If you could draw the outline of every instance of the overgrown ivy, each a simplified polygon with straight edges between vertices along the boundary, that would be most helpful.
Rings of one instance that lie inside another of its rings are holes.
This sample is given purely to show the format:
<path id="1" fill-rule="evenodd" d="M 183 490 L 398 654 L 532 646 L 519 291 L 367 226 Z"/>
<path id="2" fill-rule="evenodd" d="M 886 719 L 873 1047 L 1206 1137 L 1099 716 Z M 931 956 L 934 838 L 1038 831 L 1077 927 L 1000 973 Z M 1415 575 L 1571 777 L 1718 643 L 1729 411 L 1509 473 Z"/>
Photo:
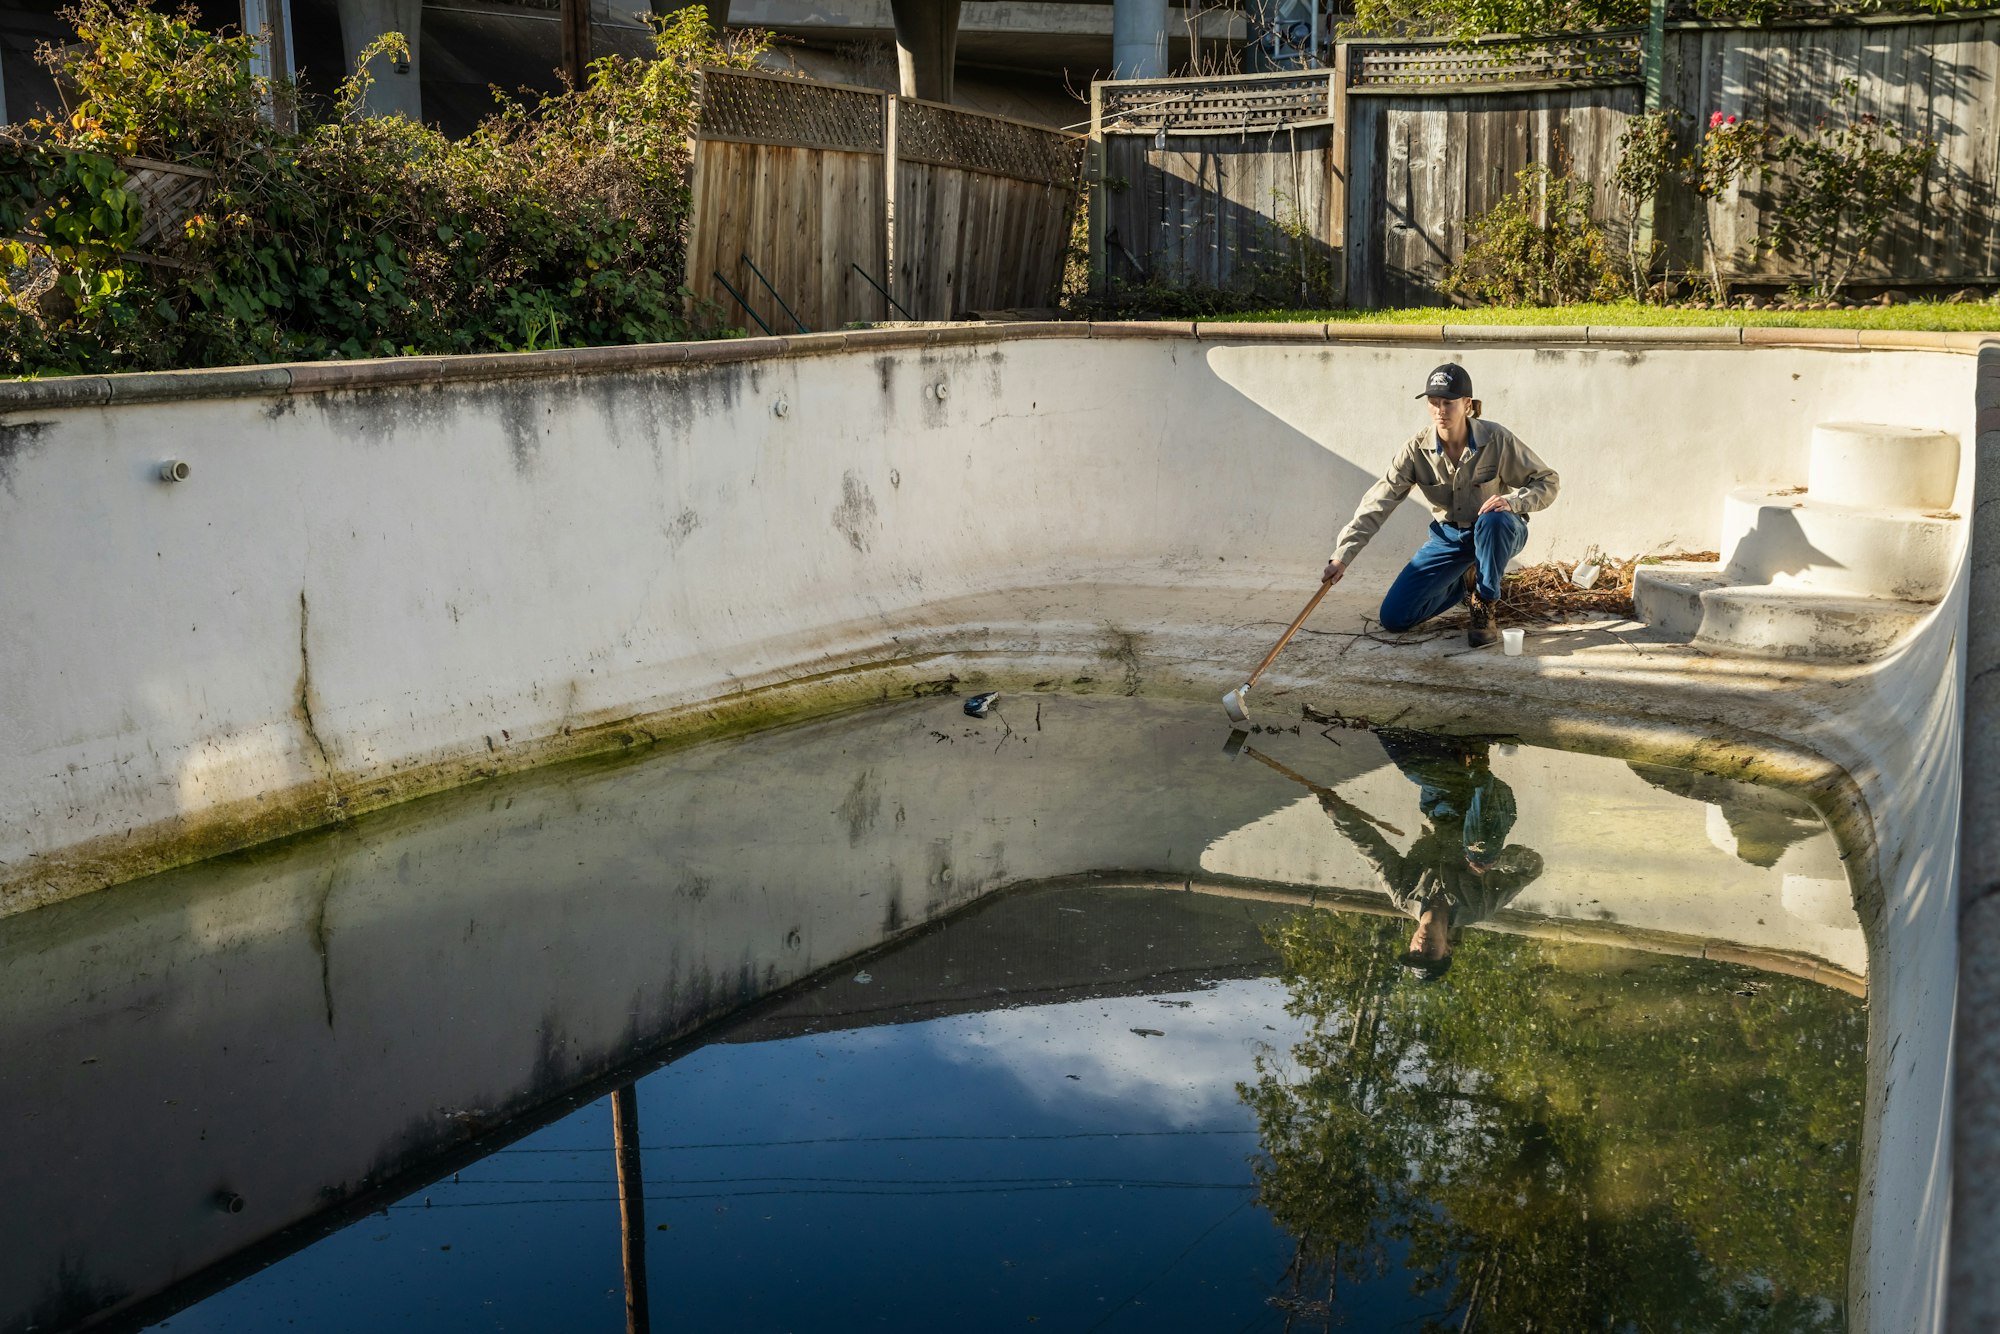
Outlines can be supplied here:
<path id="1" fill-rule="evenodd" d="M 42 52 L 69 98 L 63 115 L 0 130 L 0 373 L 87 372 L 653 341 L 690 333 L 683 269 L 689 157 L 702 65 L 747 66 L 759 48 L 752 38 L 718 45 L 697 6 L 660 22 L 651 59 L 608 57 L 591 64 L 587 83 L 529 104 L 505 99 L 473 135 L 459 141 L 405 119 L 362 116 L 369 64 L 403 48 L 394 34 L 373 46 L 323 117 L 292 127 L 293 91 L 255 73 L 253 40 L 200 29 L 191 13 L 165 14 L 141 0 L 83 0 L 68 14 L 80 37 L 73 47 Z M 207 172 L 199 199 L 161 235 L 134 190 L 134 157 Z"/>

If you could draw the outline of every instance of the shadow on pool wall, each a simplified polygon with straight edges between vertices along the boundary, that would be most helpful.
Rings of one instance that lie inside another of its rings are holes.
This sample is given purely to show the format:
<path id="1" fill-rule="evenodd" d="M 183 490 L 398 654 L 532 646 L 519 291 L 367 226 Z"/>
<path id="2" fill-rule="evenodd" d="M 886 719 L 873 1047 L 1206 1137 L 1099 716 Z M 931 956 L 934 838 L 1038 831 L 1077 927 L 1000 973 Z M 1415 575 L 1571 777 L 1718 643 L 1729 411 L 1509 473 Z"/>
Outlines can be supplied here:
<path id="1" fill-rule="evenodd" d="M 1876 346 L 1805 332 L 1747 347 L 1716 343 L 1736 331 L 1455 331 L 1266 329 L 1028 326 L 821 336 L 715 346 L 319 366 L 12 384 L 0 399 L 0 619 L 0 892 L 0 910 L 17 910 L 495 774 L 568 756 L 733 728 L 959 682 L 1212 697 L 1235 682 L 1296 608 L 1354 498 L 1419 420 L 1410 396 L 1438 359 L 1464 359 L 1492 418 L 1519 431 L 1564 474 L 1564 497 L 1535 522 L 1526 558 L 1710 546 L 1729 487 L 1800 483 L 1813 424 L 1844 418 L 1943 428 L 1965 443 L 1956 512 L 1972 513 L 1976 362 L 1967 339 Z M 1544 740 L 1776 782 L 1812 798 L 1840 836 L 1878 949 L 1871 961 L 1870 1194 L 1858 1222 L 1853 1313 L 1859 1328 L 1933 1329 L 1941 1318 L 1950 1155 L 1948 1097 L 1956 938 L 1954 861 L 1967 585 L 1963 569 L 1933 620 L 1888 658 L 1855 666 L 1728 658 L 1661 642 L 1552 637 L 1518 660 L 1354 641 L 1420 522 L 1407 505 L 1251 705 L 1293 719 L 1297 701 Z M 188 481 L 158 481 L 164 459 L 187 461 Z"/>

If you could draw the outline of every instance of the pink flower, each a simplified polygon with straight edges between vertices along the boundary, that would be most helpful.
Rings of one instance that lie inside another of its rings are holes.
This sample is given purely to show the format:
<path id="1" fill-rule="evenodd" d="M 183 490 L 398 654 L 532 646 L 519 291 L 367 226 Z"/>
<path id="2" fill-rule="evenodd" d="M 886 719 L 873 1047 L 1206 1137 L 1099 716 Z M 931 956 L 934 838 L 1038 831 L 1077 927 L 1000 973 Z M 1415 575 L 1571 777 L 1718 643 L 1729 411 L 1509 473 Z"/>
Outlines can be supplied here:
<path id="1" fill-rule="evenodd" d="M 1737 117 L 1732 114 L 1726 118 L 1726 123 L 1732 125 L 1736 123 Z"/>
<path id="2" fill-rule="evenodd" d="M 1723 113 L 1717 111 L 1712 114 L 1709 124 L 1711 129 L 1719 127 L 1724 121 Z"/>

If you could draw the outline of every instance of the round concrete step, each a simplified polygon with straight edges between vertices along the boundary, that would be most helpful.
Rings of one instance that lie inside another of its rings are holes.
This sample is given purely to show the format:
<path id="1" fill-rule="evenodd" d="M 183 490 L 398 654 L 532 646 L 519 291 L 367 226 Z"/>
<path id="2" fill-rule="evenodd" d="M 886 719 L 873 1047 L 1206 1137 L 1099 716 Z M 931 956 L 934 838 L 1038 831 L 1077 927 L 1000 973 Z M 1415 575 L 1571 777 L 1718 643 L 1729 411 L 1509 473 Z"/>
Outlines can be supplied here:
<path id="1" fill-rule="evenodd" d="M 1725 498 L 1721 542 L 1731 583 L 1766 584 L 1926 602 L 1942 598 L 1954 569 L 1957 519 L 1945 513 L 1830 504 L 1820 493 L 1770 493 L 1745 488 Z"/>
<path id="2" fill-rule="evenodd" d="M 1718 564 L 1674 563 L 1639 568 L 1635 573 L 1633 596 L 1635 616 L 1647 625 L 1669 634 L 1691 638 L 1700 632 L 1702 621 L 1701 593 L 1709 589 L 1727 587 L 1729 580 Z"/>
<path id="3" fill-rule="evenodd" d="M 1809 466 L 1809 492 L 1815 501 L 1831 504 L 1883 509 L 1942 510 L 1953 502 L 1958 474 L 1960 446 L 1955 434 L 1929 429 L 1866 423 L 1823 423 L 1813 428 Z"/>
<path id="4" fill-rule="evenodd" d="M 1694 643 L 1759 656 L 1779 658 L 1857 661 L 1882 655 L 1904 639 L 1935 609 L 1929 604 L 1874 597 L 1853 597 L 1802 589 L 1731 587 L 1702 592 L 1702 625 Z"/>
<path id="5" fill-rule="evenodd" d="M 1634 581 L 1635 614 L 1648 625 L 1702 646 L 1761 657 L 1856 661 L 1880 655 L 1899 643 L 1934 610 L 1932 604 L 1880 597 L 1861 597 L 1800 587 L 1742 586 L 1717 566 L 1679 565 L 1641 568 Z"/>

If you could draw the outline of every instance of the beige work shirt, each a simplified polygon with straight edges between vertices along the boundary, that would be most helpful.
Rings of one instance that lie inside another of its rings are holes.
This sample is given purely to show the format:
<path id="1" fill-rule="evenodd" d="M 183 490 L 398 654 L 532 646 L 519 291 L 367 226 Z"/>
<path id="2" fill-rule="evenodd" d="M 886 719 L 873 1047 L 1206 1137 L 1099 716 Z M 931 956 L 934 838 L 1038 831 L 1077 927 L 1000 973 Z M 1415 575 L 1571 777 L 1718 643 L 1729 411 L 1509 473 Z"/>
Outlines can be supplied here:
<path id="1" fill-rule="evenodd" d="M 1332 558 L 1345 566 L 1359 553 L 1413 486 L 1421 492 L 1438 520 L 1470 530 L 1483 502 L 1495 496 L 1505 496 L 1514 514 L 1527 515 L 1551 505 L 1559 490 L 1560 477 L 1507 428 L 1475 417 L 1470 423 L 1472 441 L 1454 466 L 1430 427 L 1420 432 L 1399 448 L 1384 476 L 1365 494 L 1353 517 L 1339 535 Z"/>

